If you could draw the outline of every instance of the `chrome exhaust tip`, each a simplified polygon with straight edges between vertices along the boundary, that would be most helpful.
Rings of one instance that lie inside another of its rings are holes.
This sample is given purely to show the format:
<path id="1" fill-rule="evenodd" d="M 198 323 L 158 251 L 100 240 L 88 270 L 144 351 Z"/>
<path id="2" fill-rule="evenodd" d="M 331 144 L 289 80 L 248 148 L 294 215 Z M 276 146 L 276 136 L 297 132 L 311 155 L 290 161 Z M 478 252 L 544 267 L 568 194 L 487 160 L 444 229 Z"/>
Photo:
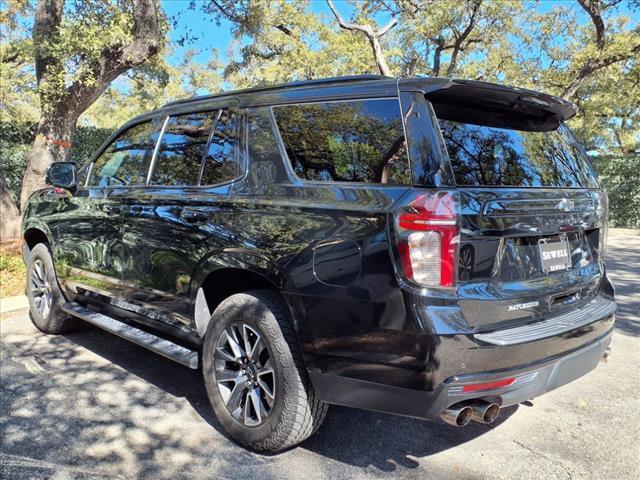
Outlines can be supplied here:
<path id="1" fill-rule="evenodd" d="M 486 424 L 491 423 L 496 420 L 499 415 L 500 411 L 500 406 L 495 403 L 491 403 L 484 401 L 475 401 L 470 404 L 472 409 L 472 413 L 471 418 L 475 421 Z"/>
<path id="2" fill-rule="evenodd" d="M 454 405 L 444 410 L 440 415 L 441 419 L 446 423 L 453 426 L 460 427 L 466 426 L 471 420 L 473 412 L 473 408 L 468 405 Z"/>

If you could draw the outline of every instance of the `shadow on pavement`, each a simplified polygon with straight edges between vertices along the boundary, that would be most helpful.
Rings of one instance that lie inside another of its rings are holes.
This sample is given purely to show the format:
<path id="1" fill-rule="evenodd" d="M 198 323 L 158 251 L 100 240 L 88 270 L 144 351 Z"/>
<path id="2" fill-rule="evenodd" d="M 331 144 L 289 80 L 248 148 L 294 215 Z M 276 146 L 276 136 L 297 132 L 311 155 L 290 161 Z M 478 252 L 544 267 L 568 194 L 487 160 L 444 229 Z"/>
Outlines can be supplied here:
<path id="1" fill-rule="evenodd" d="M 640 258 L 637 248 L 627 248 L 609 245 L 606 260 L 608 273 L 612 280 L 616 291 L 616 302 L 618 306 L 616 317 L 616 331 L 620 333 L 637 337 L 640 336 L 640 320 L 638 314 L 640 310 L 640 291 L 638 285 L 638 281 L 640 277 Z"/>
<path id="2" fill-rule="evenodd" d="M 361 467 L 373 466 L 384 471 L 393 471 L 400 465 L 405 468 L 416 468 L 420 464 L 409 457 L 425 457 L 470 441 L 503 422 L 516 411 L 517 407 L 505 408 L 496 422 L 490 426 L 473 423 L 464 428 L 457 428 L 438 423 L 336 406 L 332 406 L 322 427 L 316 434 L 300 446 L 305 449 L 346 464 Z M 221 434 L 227 437 L 210 407 L 200 370 L 190 370 L 144 350 L 87 324 L 80 332 L 67 335 L 69 340 L 80 345 L 169 394 L 176 397 L 184 397 L 191 405 L 198 415 Z M 259 457 L 267 458 L 273 456 L 263 454 Z"/>

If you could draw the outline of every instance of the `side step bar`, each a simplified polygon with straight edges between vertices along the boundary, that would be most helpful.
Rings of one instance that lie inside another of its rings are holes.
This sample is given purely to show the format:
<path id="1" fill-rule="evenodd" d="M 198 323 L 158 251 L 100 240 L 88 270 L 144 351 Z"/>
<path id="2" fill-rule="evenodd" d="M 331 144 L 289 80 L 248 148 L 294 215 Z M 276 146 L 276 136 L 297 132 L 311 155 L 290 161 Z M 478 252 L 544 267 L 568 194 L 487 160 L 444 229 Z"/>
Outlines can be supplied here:
<path id="1" fill-rule="evenodd" d="M 119 321 L 113 318 L 84 307 L 75 302 L 67 302 L 60 307 L 68 314 L 81 319 L 85 321 L 145 348 L 192 369 L 198 369 L 198 352 L 189 349 L 130 325 Z"/>

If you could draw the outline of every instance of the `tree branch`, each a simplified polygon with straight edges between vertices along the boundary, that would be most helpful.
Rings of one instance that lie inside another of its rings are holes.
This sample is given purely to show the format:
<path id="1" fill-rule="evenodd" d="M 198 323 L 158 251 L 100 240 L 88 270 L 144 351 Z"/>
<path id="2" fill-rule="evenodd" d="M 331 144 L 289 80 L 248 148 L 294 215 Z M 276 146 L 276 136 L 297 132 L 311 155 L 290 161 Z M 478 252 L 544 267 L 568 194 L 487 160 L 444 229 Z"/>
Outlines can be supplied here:
<path id="1" fill-rule="evenodd" d="M 626 52 L 599 59 L 593 59 L 581 67 L 578 71 L 573 81 L 567 86 L 562 94 L 562 98 L 568 100 L 573 97 L 579 88 L 589 76 L 598 71 L 611 65 L 631 58 L 640 52 L 640 45 L 639 43 Z"/>
<path id="2" fill-rule="evenodd" d="M 392 76 L 391 71 L 387 63 L 381 46 L 379 40 L 383 36 L 392 28 L 397 24 L 397 19 L 394 18 L 383 27 L 375 31 L 371 25 L 366 24 L 362 25 L 353 23 L 346 22 L 337 10 L 332 0 L 325 0 L 333 13 L 340 27 L 347 30 L 363 32 L 367 36 L 372 48 L 377 66 L 381 74 L 387 76 Z"/>
<path id="3" fill-rule="evenodd" d="M 132 0 L 134 20 L 133 31 L 133 41 L 123 47 L 103 51 L 100 59 L 92 65 L 91 72 L 94 81 L 89 84 L 81 79 L 76 80 L 67 90 L 69 94 L 69 99 L 72 104 L 71 110 L 77 117 L 83 112 L 101 95 L 108 85 L 120 75 L 131 68 L 140 64 L 158 52 L 160 45 L 160 36 L 158 18 L 159 9 L 157 0 Z"/>
<path id="4" fill-rule="evenodd" d="M 285 25 L 283 24 L 278 24 L 274 27 L 278 30 L 284 33 L 285 35 L 293 37 L 293 33 L 292 30 Z"/>
<path id="5" fill-rule="evenodd" d="M 232 22 L 241 24 L 247 21 L 247 17 L 238 15 L 232 13 L 226 8 L 221 5 L 219 1 L 215 0 L 211 0 L 211 3 L 216 7 L 223 17 Z"/>
<path id="6" fill-rule="evenodd" d="M 583 9 L 588 13 L 594 26 L 596 35 L 596 46 L 601 52 L 605 46 L 605 27 L 602 15 L 602 11 L 598 0 L 578 0 L 578 2 Z"/>
<path id="7" fill-rule="evenodd" d="M 376 32 L 377 37 L 380 38 L 386 34 L 390 29 L 397 25 L 398 22 L 396 18 L 394 18 L 390 21 L 383 27 Z"/>
<path id="8" fill-rule="evenodd" d="M 470 19 L 466 28 L 460 34 L 453 26 L 455 36 L 455 40 L 450 62 L 445 76 L 450 77 L 455 69 L 459 52 L 463 49 L 463 45 L 465 41 L 475 27 L 482 0 L 474 0 Z"/>
<path id="9" fill-rule="evenodd" d="M 46 50 L 45 44 L 56 34 L 62 19 L 62 15 L 64 4 L 64 0 L 40 0 L 37 5 L 32 34 L 35 51 L 35 60 L 36 80 L 39 85 L 47 70 L 55 67 L 57 71 L 63 67 L 60 60 L 49 54 Z"/>

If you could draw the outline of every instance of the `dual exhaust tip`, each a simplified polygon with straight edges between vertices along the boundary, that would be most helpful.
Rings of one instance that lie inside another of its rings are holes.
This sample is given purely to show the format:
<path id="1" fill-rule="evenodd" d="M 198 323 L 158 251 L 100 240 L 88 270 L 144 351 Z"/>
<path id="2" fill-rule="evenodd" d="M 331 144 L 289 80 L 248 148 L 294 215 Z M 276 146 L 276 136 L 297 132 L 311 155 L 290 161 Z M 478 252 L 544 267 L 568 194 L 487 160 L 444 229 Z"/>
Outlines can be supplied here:
<path id="1" fill-rule="evenodd" d="M 442 420 L 446 423 L 453 426 L 462 427 L 467 425 L 472 420 L 482 423 L 492 423 L 499 415 L 500 411 L 500 407 L 497 403 L 492 403 L 481 400 L 474 400 L 474 401 L 457 404 L 445 409 L 440 415 Z"/>

